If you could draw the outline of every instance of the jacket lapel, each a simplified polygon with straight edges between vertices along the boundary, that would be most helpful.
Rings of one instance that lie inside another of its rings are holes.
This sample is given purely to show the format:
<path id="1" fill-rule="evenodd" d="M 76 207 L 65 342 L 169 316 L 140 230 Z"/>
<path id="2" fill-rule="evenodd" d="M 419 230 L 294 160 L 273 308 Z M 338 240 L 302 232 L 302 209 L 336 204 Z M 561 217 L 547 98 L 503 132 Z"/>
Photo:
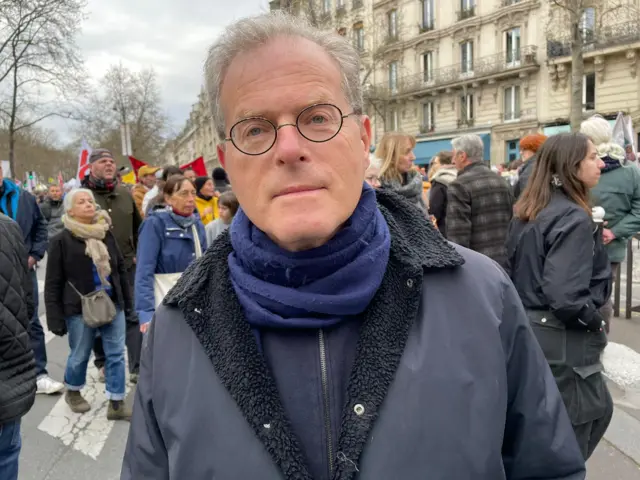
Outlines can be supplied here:
<path id="1" fill-rule="evenodd" d="M 389 263 L 381 286 L 366 311 L 347 393 L 347 403 L 343 412 L 334 480 L 355 479 L 358 462 L 400 362 L 412 324 L 416 317 L 420 301 L 424 269 L 454 268 L 465 261 L 423 216 L 422 211 L 395 193 L 378 192 L 378 201 L 391 233 L 391 249 Z M 199 261 L 192 264 L 163 302 L 178 307 L 199 340 L 212 363 L 216 372 L 260 440 L 287 480 L 311 479 L 299 443 L 288 422 L 275 383 L 260 352 L 229 278 L 227 259 L 232 250 L 228 231 L 222 234 Z"/>

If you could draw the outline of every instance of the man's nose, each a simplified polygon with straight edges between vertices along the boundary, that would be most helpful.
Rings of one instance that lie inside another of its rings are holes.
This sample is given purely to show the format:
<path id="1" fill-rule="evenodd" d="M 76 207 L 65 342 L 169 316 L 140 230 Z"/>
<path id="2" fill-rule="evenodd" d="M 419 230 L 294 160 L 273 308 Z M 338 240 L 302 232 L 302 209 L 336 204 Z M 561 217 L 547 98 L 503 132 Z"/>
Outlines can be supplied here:
<path id="1" fill-rule="evenodd" d="M 285 124 L 279 126 L 277 133 L 277 139 L 274 148 L 278 160 L 284 163 L 300 161 L 305 159 L 302 147 L 302 143 L 304 139 L 299 132 L 295 124 Z"/>

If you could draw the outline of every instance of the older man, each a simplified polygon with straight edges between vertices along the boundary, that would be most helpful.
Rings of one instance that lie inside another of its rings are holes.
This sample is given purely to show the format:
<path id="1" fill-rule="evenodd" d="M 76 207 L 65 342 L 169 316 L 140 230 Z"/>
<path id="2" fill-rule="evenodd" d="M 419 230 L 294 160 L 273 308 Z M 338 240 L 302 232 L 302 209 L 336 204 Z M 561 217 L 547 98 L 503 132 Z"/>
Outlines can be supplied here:
<path id="1" fill-rule="evenodd" d="M 447 207 L 447 237 L 450 241 L 483 254 L 494 260 L 502 266 L 506 263 L 506 254 L 505 241 L 513 211 L 513 196 L 511 186 L 499 174 L 492 171 L 483 161 L 484 144 L 478 135 L 464 135 L 453 139 L 453 163 L 458 171 L 458 177 L 449 185 Z"/>
<path id="2" fill-rule="evenodd" d="M 140 379 L 121 479 L 317 479 L 413 479 L 428 476 L 435 479 L 584 479 L 582 458 L 559 393 L 512 284 L 499 266 L 474 252 L 448 244 L 426 219 L 419 222 L 416 208 L 398 195 L 364 186 L 371 134 L 370 120 L 364 115 L 357 51 L 338 34 L 318 30 L 282 13 L 241 20 L 228 27 L 210 51 L 206 69 L 207 86 L 219 135 L 225 140 L 217 151 L 242 207 L 230 229 L 183 276 L 158 309 L 145 340 Z M 455 300 L 464 291 L 465 302 Z"/>

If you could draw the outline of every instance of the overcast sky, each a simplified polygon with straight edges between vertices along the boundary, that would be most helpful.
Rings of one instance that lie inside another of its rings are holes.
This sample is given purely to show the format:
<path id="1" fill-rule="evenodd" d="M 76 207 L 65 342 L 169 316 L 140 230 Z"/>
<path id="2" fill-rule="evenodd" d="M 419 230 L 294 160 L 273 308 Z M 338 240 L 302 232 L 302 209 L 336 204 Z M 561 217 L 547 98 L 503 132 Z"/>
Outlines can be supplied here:
<path id="1" fill-rule="evenodd" d="M 165 109 L 175 130 L 179 131 L 187 118 L 192 104 L 196 102 L 202 81 L 202 70 L 207 49 L 224 27 L 235 19 L 252 14 L 268 11 L 268 0 L 89 0 L 88 18 L 83 25 L 83 30 L 78 42 L 84 56 L 89 75 L 97 81 L 111 65 L 120 62 L 132 69 L 137 70 L 147 67 L 153 67 L 158 75 Z M 64 140 L 68 139 L 69 127 L 65 122 L 54 122 L 47 126 L 55 128 Z"/>

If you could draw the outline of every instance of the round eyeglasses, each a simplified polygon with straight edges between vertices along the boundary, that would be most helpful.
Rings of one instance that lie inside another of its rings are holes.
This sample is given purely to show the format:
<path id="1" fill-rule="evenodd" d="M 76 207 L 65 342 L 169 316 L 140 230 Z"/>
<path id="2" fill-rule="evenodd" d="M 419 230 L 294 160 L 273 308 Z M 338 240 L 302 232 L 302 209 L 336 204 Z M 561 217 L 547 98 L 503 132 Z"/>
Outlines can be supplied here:
<path id="1" fill-rule="evenodd" d="M 297 117 L 295 124 L 288 124 L 277 125 L 262 117 L 251 117 L 243 119 L 233 125 L 230 131 L 229 139 L 225 137 L 224 141 L 231 141 L 236 148 L 242 153 L 255 156 L 263 154 L 270 150 L 276 142 L 278 130 L 285 126 L 295 126 L 302 137 L 312 142 L 321 143 L 329 141 L 339 133 L 346 118 L 353 115 L 359 115 L 359 112 L 354 112 L 344 115 L 337 106 L 330 104 L 314 104 L 301 111 Z"/>

